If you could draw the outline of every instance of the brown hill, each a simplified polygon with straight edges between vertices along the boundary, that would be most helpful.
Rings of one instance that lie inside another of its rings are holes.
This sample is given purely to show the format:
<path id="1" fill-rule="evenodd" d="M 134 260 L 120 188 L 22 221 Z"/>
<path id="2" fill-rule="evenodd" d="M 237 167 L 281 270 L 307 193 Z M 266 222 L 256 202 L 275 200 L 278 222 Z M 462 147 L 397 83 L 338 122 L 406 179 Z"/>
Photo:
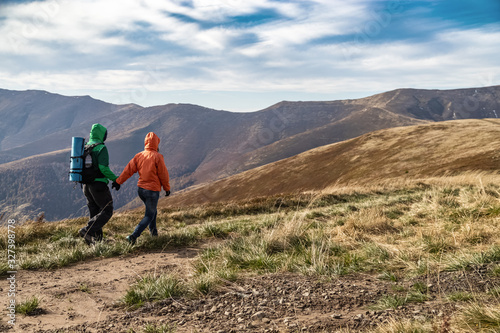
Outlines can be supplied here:
<path id="1" fill-rule="evenodd" d="M 358 184 L 372 184 L 384 181 L 408 178 L 418 178 L 480 170 L 487 171 L 496 171 L 500 165 L 500 119 L 486 119 L 484 120 L 459 120 L 382 130 L 371 133 L 343 142 L 332 144 L 307 151 L 299 155 L 253 169 L 228 178 L 186 190 L 162 201 L 161 206 L 201 204 L 211 202 L 241 200 L 258 197 L 312 190 L 320 190 L 328 187 Z"/>
<path id="2" fill-rule="evenodd" d="M 236 152 L 221 159 L 216 155 L 206 160 L 188 177 L 192 180 L 188 184 L 195 184 L 234 174 L 285 158 L 293 156 L 307 150 L 331 143 L 343 141 L 376 130 L 400 126 L 416 125 L 439 121 L 462 119 L 498 118 L 497 112 L 500 108 L 500 86 L 479 88 L 444 90 L 400 89 L 360 99 L 320 102 L 282 102 L 256 113 L 258 115 L 266 113 L 271 115 L 261 126 L 257 126 L 255 131 L 241 132 L 238 137 L 249 137 Z M 317 120 L 312 125 L 310 120 Z M 226 149 L 231 146 L 232 139 Z"/>
<path id="3" fill-rule="evenodd" d="M 212 181 L 289 157 L 317 147 L 350 139 L 369 132 L 390 127 L 415 125 L 450 119 L 494 117 L 499 107 L 500 86 L 482 88 L 440 91 L 430 90 L 401 89 L 361 99 L 319 102 L 282 102 L 257 112 L 241 113 L 213 110 L 190 104 L 172 104 L 145 108 L 135 105 L 115 106 L 85 97 L 66 97 L 37 91 L 17 92 L 0 90 L 0 112 L 8 121 L 0 149 L 0 184 L 0 209 L 8 207 L 7 214 L 12 213 L 12 207 L 31 215 L 43 210 L 49 220 L 82 215 L 86 210 L 81 193 L 74 194 L 73 185 L 67 181 L 70 141 L 72 136 L 87 136 L 92 123 L 100 122 L 109 128 L 108 145 L 112 170 L 119 173 L 130 159 L 143 148 L 143 139 L 147 132 L 153 131 L 161 137 L 160 150 L 164 155 L 171 175 L 173 188 L 177 191 L 190 186 Z M 135 181 L 131 180 L 117 194 L 116 208 L 136 197 Z M 20 134 L 13 134 L 14 127 L 24 134 L 22 142 L 17 140 Z M 45 158 L 43 154 L 63 150 L 59 153 Z M 53 201 L 55 191 L 62 199 Z M 33 159 L 37 154 L 41 158 Z"/>

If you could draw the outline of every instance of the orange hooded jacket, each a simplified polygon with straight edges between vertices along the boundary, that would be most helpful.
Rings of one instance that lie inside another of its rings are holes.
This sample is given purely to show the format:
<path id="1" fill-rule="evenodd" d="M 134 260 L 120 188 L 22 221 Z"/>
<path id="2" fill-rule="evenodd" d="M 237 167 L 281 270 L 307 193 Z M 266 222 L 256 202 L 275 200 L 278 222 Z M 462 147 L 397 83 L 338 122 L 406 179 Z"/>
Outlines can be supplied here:
<path id="1" fill-rule="evenodd" d="M 145 150 L 135 155 L 133 159 L 129 162 L 121 174 L 116 181 L 118 184 L 122 184 L 134 174 L 134 173 L 139 172 L 139 176 L 138 187 L 153 191 L 161 191 L 162 185 L 165 191 L 170 191 L 169 176 L 164 160 L 163 156 L 158 152 L 158 148 L 160 141 L 159 137 L 155 133 L 151 132 L 147 134 L 145 141 Z"/>

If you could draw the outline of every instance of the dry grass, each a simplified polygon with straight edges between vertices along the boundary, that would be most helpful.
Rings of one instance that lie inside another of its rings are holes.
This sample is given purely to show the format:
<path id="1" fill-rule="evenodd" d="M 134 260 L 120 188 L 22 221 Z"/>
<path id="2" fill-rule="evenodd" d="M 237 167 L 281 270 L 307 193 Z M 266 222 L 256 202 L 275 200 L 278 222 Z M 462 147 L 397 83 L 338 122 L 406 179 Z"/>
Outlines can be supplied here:
<path id="1" fill-rule="evenodd" d="M 424 125 L 393 128 L 369 133 L 353 139 L 312 149 L 301 154 L 237 174 L 221 180 L 191 188 L 164 201 L 161 205 L 183 205 L 221 202 L 271 196 L 283 193 L 296 193 L 304 191 L 322 191 L 327 185 L 334 191 L 340 187 L 350 188 L 355 187 L 361 188 L 377 186 L 395 189 L 403 188 L 419 179 L 426 181 L 431 177 L 436 182 L 465 182 L 470 175 L 475 178 L 477 171 L 492 174 L 498 169 L 498 152 L 494 149 L 500 142 L 499 137 L 500 129 L 498 120 L 461 120 L 435 123 Z M 449 179 L 453 177 L 460 177 L 465 179 Z M 483 179 L 486 184 L 490 179 Z"/>
<path id="2" fill-rule="evenodd" d="M 456 327 L 466 332 L 500 332 L 500 306 L 497 304 L 490 304 L 474 302 L 463 307 L 458 315 L 454 319 Z"/>
<path id="3" fill-rule="evenodd" d="M 497 175 L 472 174 L 468 175 L 433 178 L 424 183 L 420 180 L 398 184 L 393 188 L 382 186 L 367 188 L 343 188 L 338 191 L 325 191 L 311 195 L 311 202 L 306 206 L 295 211 L 281 212 L 280 221 L 271 228 L 260 229 L 258 234 L 253 237 L 235 237 L 210 250 L 211 255 L 204 257 L 203 265 L 210 270 L 200 270 L 199 274 L 219 275 L 226 270 L 231 270 L 232 275 L 242 276 L 249 271 L 272 272 L 286 271 L 299 272 L 309 275 L 338 275 L 361 271 L 377 273 L 382 278 L 394 281 L 413 277 L 434 275 L 445 270 L 465 270 L 476 265 L 500 261 L 499 240 L 494 236 L 499 224 L 500 208 L 497 183 L 500 179 Z M 437 329 L 447 332 L 466 332 L 463 322 L 478 327 L 473 320 L 495 320 L 494 314 L 487 314 L 488 319 L 480 319 L 478 311 L 463 310 L 457 313 L 457 318 L 462 318 L 459 326 L 458 319 L 450 323 L 393 322 L 378 328 L 375 332 L 433 332 Z M 445 301 L 464 302 L 478 299 L 476 295 L 465 292 L 442 296 Z M 350 196 L 348 201 L 325 205 L 317 205 L 325 196 Z M 403 297 L 404 301 L 414 301 L 415 292 L 408 297 Z"/>
<path id="4" fill-rule="evenodd" d="M 500 221 L 500 178 L 497 174 L 469 173 L 464 175 L 440 177 L 366 187 L 341 188 L 287 196 L 262 198 L 228 205 L 218 204 L 192 208 L 172 208 L 160 210 L 158 217 L 160 234 L 159 239 L 141 238 L 135 247 L 128 246 L 124 239 L 141 217 L 137 212 L 117 214 L 106 228 L 106 235 L 111 242 L 88 248 L 76 235 L 79 226 L 83 224 L 83 220 L 70 220 L 57 223 L 30 223 L 17 228 L 19 264 L 26 269 L 61 267 L 72 262 L 106 256 L 115 256 L 135 252 L 183 246 L 213 238 L 222 240 L 201 253 L 194 264 L 195 273 L 182 292 L 197 295 L 209 294 L 223 282 L 234 281 L 248 274 L 272 272 L 293 272 L 309 275 L 332 277 L 358 272 L 365 272 L 389 281 L 404 281 L 410 278 L 432 276 L 444 271 L 463 270 L 492 263 L 491 274 L 499 274 L 500 241 L 496 235 Z M 487 296 L 470 293 L 443 295 L 442 302 L 474 302 L 460 309 L 451 320 L 452 332 L 496 330 L 498 292 L 492 291 Z M 437 323 L 395 322 L 379 327 L 375 332 L 431 332 Z M 406 301 L 416 301 L 416 296 L 425 294 L 412 292 L 402 298 Z M 397 305 L 401 298 L 386 299 L 388 306 Z M 6 239 L 0 238 L 0 246 L 5 249 Z"/>

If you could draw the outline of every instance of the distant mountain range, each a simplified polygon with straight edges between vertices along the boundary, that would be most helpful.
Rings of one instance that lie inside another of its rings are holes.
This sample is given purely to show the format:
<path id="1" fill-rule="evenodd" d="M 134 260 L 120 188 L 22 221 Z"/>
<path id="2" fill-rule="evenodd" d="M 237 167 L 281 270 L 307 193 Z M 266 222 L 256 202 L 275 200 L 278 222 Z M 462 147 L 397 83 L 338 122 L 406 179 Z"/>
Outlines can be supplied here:
<path id="1" fill-rule="evenodd" d="M 160 151 L 164 156 L 171 175 L 174 192 L 183 189 L 229 176 L 302 153 L 310 149 L 354 138 L 373 131 L 400 126 L 418 125 L 454 119 L 495 118 L 500 110 L 500 86 L 442 91 L 432 90 L 400 89 L 360 99 L 324 102 L 282 102 L 260 111 L 245 113 L 237 113 L 210 109 L 188 104 L 170 104 L 146 108 L 133 104 L 115 105 L 96 100 L 88 96 L 68 97 L 41 91 L 18 91 L 0 90 L 0 208 L 10 216 L 29 218 L 43 212 L 48 220 L 86 215 L 84 195 L 68 181 L 69 151 L 72 136 L 87 137 L 92 124 L 98 122 L 107 127 L 109 133 L 107 142 L 112 170 L 118 175 L 129 160 L 142 149 L 145 135 L 152 130 L 161 138 Z M 114 192 L 116 209 L 136 198 L 136 184 L 131 180 L 118 192 Z"/>

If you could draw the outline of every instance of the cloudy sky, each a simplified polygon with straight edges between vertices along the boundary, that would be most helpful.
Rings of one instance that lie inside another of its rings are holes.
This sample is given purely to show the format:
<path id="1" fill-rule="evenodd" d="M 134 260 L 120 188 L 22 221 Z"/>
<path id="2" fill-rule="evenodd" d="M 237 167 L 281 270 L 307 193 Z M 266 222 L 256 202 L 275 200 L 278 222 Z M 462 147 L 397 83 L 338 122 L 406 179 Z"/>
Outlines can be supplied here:
<path id="1" fill-rule="evenodd" d="M 190 103 L 232 111 L 256 111 L 282 100 L 330 100 L 362 97 L 400 87 L 445 89 L 500 85 L 500 0 L 342 0 L 78 0 L 14 1 L 0 0 L 0 88 L 16 90 L 39 89 L 66 95 L 87 95 L 113 103 L 135 103 L 145 106 L 173 103 Z"/>

